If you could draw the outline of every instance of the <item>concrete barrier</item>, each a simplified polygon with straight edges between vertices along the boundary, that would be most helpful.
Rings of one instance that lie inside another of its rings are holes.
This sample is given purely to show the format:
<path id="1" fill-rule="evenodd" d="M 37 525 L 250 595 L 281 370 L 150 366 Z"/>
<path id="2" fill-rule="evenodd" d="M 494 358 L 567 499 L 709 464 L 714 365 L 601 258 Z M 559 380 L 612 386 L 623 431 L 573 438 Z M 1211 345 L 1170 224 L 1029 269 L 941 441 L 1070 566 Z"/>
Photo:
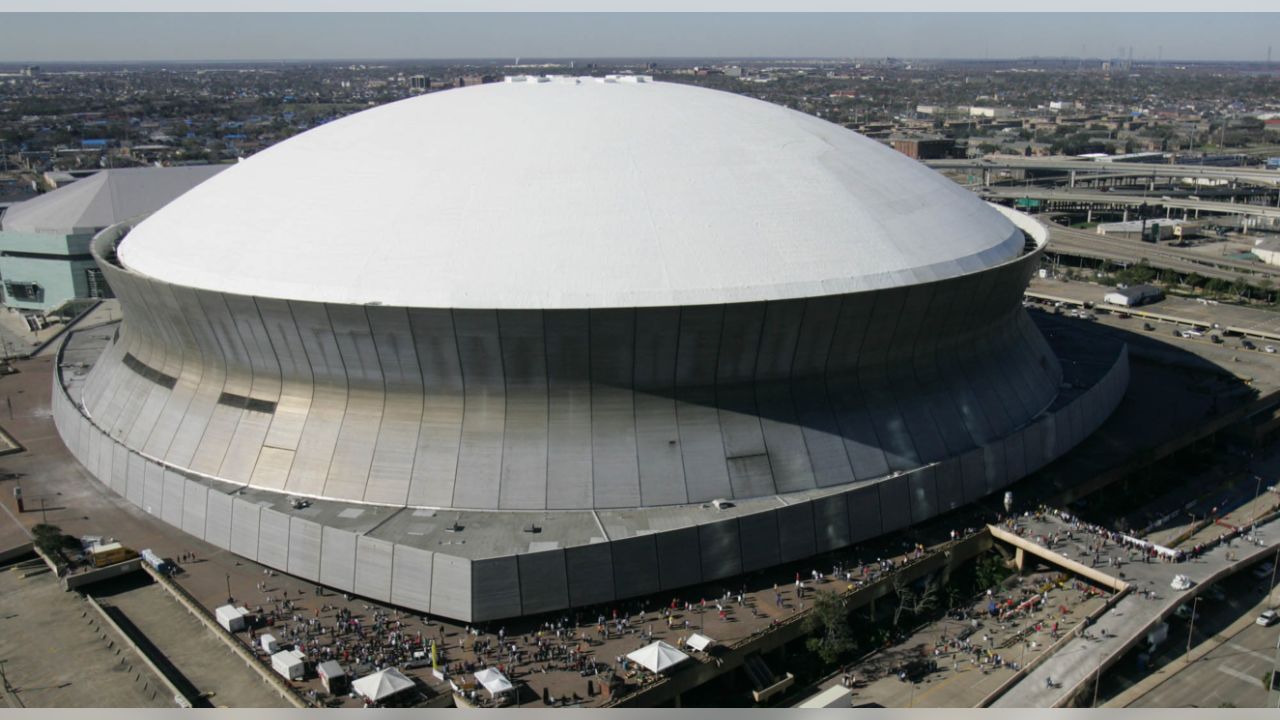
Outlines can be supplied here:
<path id="1" fill-rule="evenodd" d="M 252 668 L 287 701 L 296 708 L 312 707 L 293 686 L 287 683 L 270 669 L 242 643 L 218 624 L 204 607 L 197 602 L 183 589 L 170 579 L 144 564 L 143 568 L 160 586 L 164 588 L 185 608 L 204 623 L 207 629 L 220 639 Z"/>

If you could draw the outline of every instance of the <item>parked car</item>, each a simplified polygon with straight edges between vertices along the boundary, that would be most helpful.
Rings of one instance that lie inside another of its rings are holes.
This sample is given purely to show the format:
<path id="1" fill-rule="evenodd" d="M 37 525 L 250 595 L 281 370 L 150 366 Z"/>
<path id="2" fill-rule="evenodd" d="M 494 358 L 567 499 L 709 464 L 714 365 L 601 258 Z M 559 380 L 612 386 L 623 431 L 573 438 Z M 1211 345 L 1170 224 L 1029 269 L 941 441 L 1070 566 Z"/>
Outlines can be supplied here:
<path id="1" fill-rule="evenodd" d="M 1271 345 L 1267 345 L 1263 348 L 1266 353 L 1276 353 L 1277 351 L 1276 347 Z"/>
<path id="2" fill-rule="evenodd" d="M 1256 346 L 1252 341 L 1245 339 L 1247 340 L 1242 340 L 1241 345 L 1244 349 L 1252 350 L 1256 350 Z"/>
<path id="3" fill-rule="evenodd" d="M 1148 322 L 1143 322 L 1143 331 L 1154 331 L 1154 326 Z"/>
<path id="4" fill-rule="evenodd" d="M 1255 624 L 1268 627 L 1280 621 L 1280 617 L 1275 610 L 1266 610 L 1257 617 Z"/>

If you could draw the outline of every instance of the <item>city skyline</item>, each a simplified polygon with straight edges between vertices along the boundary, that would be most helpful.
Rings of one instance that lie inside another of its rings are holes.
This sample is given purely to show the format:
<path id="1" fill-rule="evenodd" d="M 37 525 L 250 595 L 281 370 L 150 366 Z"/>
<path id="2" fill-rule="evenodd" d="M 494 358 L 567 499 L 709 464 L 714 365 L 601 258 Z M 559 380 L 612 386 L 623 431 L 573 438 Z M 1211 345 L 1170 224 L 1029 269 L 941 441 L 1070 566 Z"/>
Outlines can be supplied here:
<path id="1" fill-rule="evenodd" d="M 857 58 L 890 57 L 930 59 L 1101 58 L 1128 57 L 1131 48 L 1135 61 L 1268 61 L 1280 23 L 1280 15 L 1267 13 L 739 13 L 8 13 L 0 29 L 0 63 L 111 62 L 233 62 L 559 58 Z"/>

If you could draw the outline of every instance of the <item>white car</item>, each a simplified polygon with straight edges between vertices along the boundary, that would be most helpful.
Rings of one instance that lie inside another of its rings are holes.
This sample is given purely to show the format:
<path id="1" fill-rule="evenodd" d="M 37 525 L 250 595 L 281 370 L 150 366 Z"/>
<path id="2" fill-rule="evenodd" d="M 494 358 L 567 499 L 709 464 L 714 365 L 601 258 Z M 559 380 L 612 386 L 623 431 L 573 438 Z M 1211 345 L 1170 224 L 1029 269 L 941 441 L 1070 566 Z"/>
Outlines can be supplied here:
<path id="1" fill-rule="evenodd" d="M 1255 621 L 1255 624 L 1266 627 L 1268 627 L 1280 621 L 1280 617 L 1275 610 L 1267 610 L 1260 614 Z"/>
<path id="2" fill-rule="evenodd" d="M 1264 346 L 1264 351 L 1268 353 L 1276 353 L 1277 351 L 1276 347 L 1271 345 Z"/>

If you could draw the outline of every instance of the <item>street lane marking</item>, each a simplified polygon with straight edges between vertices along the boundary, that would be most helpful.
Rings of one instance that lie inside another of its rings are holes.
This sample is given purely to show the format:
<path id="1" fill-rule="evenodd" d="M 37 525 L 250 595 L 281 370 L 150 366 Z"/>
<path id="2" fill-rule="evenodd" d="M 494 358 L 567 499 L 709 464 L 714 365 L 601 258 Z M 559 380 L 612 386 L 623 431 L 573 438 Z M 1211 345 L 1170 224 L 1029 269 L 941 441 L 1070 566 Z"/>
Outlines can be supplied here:
<path id="1" fill-rule="evenodd" d="M 1229 642 L 1224 644 L 1230 648 L 1239 652 L 1255 657 L 1268 663 L 1273 663 L 1276 658 L 1249 648 L 1234 642 Z"/>
<path id="2" fill-rule="evenodd" d="M 1247 683 L 1256 685 L 1261 683 L 1260 678 L 1220 664 L 1216 666 L 1218 672 L 1231 676 Z"/>

